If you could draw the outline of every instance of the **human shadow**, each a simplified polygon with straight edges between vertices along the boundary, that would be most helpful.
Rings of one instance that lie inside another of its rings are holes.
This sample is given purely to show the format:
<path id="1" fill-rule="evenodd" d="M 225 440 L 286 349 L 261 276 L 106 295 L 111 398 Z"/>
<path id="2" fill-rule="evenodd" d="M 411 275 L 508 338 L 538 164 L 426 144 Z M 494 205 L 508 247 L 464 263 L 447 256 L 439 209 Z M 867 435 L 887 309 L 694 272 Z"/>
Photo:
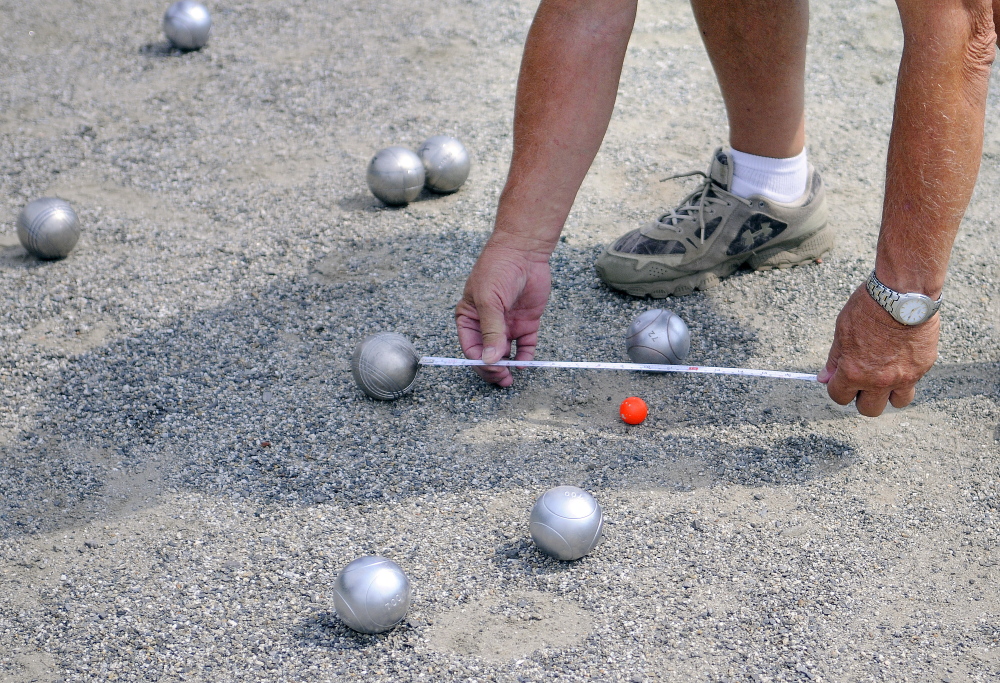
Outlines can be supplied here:
<path id="1" fill-rule="evenodd" d="M 426 369 L 414 392 L 394 402 L 371 401 L 353 385 L 348 360 L 355 343 L 370 333 L 395 330 L 413 339 L 422 355 L 459 355 L 450 311 L 486 236 L 455 228 L 434 234 L 401 234 L 383 242 L 356 241 L 324 268 L 273 281 L 265 290 L 219 307 L 178 316 L 163 325 L 69 358 L 64 369 L 51 375 L 41 393 L 46 402 L 13 441 L 0 447 L 0 479 L 8 486 L 0 506 L 0 537 L 60 528 L 137 507 L 165 488 L 291 505 L 372 503 L 474 486 L 504 489 L 570 482 L 598 489 L 617 486 L 634 470 L 687 457 L 698 457 L 711 474 L 707 480 L 680 469 L 661 483 L 678 491 L 719 481 L 757 485 L 802 482 L 851 462 L 852 446 L 831 436 L 809 435 L 746 444 L 713 437 L 714 426 L 734 420 L 753 420 L 762 424 L 797 420 L 794 397 L 783 412 L 748 402 L 746 379 L 634 377 L 615 379 L 614 390 L 645 391 L 666 426 L 683 417 L 692 435 L 657 439 L 657 429 L 624 431 L 607 388 L 612 377 L 564 373 L 523 374 L 513 389 L 497 389 L 466 370 Z M 538 356 L 621 361 L 621 331 L 648 302 L 636 302 L 599 286 L 591 266 L 594 251 L 562 245 L 552 258 L 553 298 L 543 323 L 547 332 Z M 670 303 L 705 342 L 702 363 L 742 364 L 753 352 L 757 333 L 697 295 Z M 578 423 L 566 426 L 558 416 L 540 430 L 523 408 L 539 396 L 558 400 L 579 390 L 590 395 L 568 413 Z M 507 437 L 482 430 L 491 424 L 504 425 Z M 369 255 L 373 279 L 364 274 L 365 253 Z"/>

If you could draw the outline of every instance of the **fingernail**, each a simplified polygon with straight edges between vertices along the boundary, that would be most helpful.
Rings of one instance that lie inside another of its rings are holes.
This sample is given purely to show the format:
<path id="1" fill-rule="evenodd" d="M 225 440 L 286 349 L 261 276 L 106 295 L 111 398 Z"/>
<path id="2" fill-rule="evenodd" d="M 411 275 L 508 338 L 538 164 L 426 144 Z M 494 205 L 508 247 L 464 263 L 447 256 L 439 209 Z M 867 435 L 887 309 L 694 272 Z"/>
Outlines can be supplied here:
<path id="1" fill-rule="evenodd" d="M 495 362 L 499 359 L 499 355 L 495 347 L 488 346 L 483 349 L 482 359 L 484 363 L 491 363 Z"/>
<path id="2" fill-rule="evenodd" d="M 825 368 L 818 373 L 817 377 L 817 381 L 821 383 L 828 383 L 831 378 L 833 373 Z"/>

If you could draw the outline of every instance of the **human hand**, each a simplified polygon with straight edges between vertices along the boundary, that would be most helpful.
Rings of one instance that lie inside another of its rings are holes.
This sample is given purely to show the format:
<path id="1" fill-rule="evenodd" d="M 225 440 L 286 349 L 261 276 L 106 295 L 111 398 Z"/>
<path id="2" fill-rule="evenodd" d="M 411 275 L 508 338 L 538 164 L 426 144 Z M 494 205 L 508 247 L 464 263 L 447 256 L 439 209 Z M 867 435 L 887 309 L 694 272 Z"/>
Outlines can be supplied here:
<path id="1" fill-rule="evenodd" d="M 932 367 L 936 359 L 940 320 L 937 315 L 917 326 L 905 326 L 897 322 L 871 298 L 862 284 L 852 295 L 838 316 L 834 338 L 825 367 L 816 378 L 826 384 L 829 396 L 839 404 L 846 405 L 853 400 L 859 413 L 871 417 L 881 415 L 888 402 L 900 409 L 913 401 L 917 381 Z"/>
<path id="2" fill-rule="evenodd" d="M 466 358 L 495 362 L 510 355 L 512 342 L 516 342 L 515 360 L 530 360 L 534 357 L 540 318 L 550 293 L 551 277 L 547 253 L 501 243 L 495 234 L 486 245 L 466 281 L 463 297 L 458 303 L 455 312 L 459 341 Z M 485 367 L 477 366 L 473 369 L 487 381 L 506 388 L 514 382 L 509 367 Z"/>

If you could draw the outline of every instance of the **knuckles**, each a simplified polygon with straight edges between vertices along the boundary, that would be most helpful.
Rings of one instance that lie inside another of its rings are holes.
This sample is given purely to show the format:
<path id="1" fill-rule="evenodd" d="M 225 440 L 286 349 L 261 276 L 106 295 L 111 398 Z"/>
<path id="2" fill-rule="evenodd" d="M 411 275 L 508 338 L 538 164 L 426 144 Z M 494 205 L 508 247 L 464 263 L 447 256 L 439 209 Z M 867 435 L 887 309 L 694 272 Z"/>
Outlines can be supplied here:
<path id="1" fill-rule="evenodd" d="M 861 391 L 883 391 L 910 387 L 916 384 L 923 375 L 926 370 L 919 370 L 911 367 L 905 368 L 883 367 L 876 369 L 850 364 L 843 364 L 838 368 L 846 384 Z"/>

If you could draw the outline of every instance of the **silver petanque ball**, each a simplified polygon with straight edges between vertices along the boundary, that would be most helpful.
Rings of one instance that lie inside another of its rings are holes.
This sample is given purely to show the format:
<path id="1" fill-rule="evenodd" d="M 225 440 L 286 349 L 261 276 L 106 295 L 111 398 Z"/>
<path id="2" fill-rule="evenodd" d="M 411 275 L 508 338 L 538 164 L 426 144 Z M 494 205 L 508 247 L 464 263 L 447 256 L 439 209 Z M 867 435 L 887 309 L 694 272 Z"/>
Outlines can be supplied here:
<path id="1" fill-rule="evenodd" d="M 364 556 L 349 563 L 336 578 L 333 598 L 336 611 L 340 619 L 350 628 L 361 633 L 379 633 L 391 629 L 403 619 L 411 603 L 411 590 L 409 581 L 402 569 L 393 561 L 379 556 Z"/>
<path id="2" fill-rule="evenodd" d="M 198 50 L 207 44 L 212 24 L 210 14 L 205 6 L 193 0 L 179 0 L 168 7 L 163 19 L 163 29 L 166 36 L 174 46 L 182 50 Z"/>
<path id="3" fill-rule="evenodd" d="M 690 349 L 690 331 L 685 322 L 678 316 L 668 309 L 654 309 L 642 313 L 631 323 L 626 334 L 626 351 L 632 362 L 652 364 L 680 364 L 687 356 Z"/>
<path id="4" fill-rule="evenodd" d="M 530 535 L 539 549 L 554 558 L 565 561 L 576 560 L 590 553 L 600 541 L 603 527 L 603 514 L 601 506 L 591 494 L 580 488 L 572 486 L 561 486 L 549 490 L 538 498 L 530 514 Z"/>
<path id="5" fill-rule="evenodd" d="M 362 391 L 374 399 L 387 400 L 397 399 L 409 391 L 415 379 L 419 367 L 418 363 L 419 357 L 414 347 L 405 336 L 395 333 L 381 333 L 367 337 L 358 344 L 354 351 L 351 362 L 352 373 L 356 383 Z"/>
<path id="6" fill-rule="evenodd" d="M 17 232 L 20 242 L 28 252 L 41 259 L 58 259 L 66 257 L 76 245 L 81 233 L 81 229 L 77 215 L 69 203 L 58 198 L 44 197 L 35 200 L 26 205 L 19 215 L 17 221 Z"/>
<path id="7" fill-rule="evenodd" d="M 389 205 L 404 205 L 416 199 L 424 185 L 425 179 L 425 169 L 420 159 L 412 150 L 399 146 L 392 146 L 379 151 L 369 163 L 366 176 L 367 183 L 372 193 L 379 199 Z"/>
<path id="8" fill-rule="evenodd" d="M 468 177 L 470 169 L 470 160 L 468 152 L 462 143 L 456 138 L 444 135 L 438 135 L 427 139 L 416 152 L 422 161 L 426 172 L 426 178 L 425 183 L 427 188 L 437 193 L 450 193 L 458 190 Z"/>

